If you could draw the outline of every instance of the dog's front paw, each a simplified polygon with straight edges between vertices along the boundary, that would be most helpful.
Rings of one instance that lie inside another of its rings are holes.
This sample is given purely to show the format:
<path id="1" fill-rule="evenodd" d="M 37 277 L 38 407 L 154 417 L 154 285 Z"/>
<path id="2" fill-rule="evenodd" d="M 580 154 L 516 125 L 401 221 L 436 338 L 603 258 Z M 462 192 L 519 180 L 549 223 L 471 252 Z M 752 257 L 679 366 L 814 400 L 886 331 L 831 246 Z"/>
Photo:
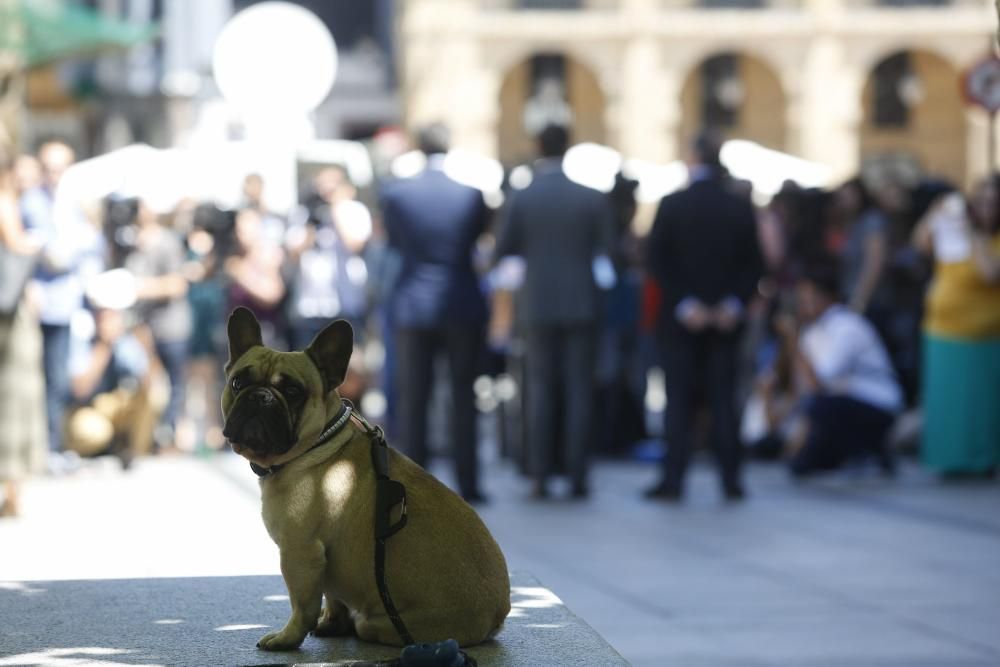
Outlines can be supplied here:
<path id="1" fill-rule="evenodd" d="M 298 633 L 290 630 L 286 627 L 280 631 L 266 634 L 257 642 L 257 647 L 264 650 L 275 651 L 293 650 L 298 648 L 301 644 L 305 636 L 305 633 Z"/>

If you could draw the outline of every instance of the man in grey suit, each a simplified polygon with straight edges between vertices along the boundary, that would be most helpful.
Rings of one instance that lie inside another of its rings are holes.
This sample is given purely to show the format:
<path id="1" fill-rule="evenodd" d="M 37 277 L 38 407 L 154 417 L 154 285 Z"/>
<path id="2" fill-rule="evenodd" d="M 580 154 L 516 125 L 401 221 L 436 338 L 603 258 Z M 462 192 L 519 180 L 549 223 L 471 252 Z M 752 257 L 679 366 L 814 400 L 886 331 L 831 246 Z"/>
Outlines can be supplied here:
<path id="1" fill-rule="evenodd" d="M 542 159 L 536 161 L 532 183 L 524 190 L 513 192 L 497 245 L 497 258 L 516 254 L 525 260 L 524 283 L 517 298 L 519 320 L 526 339 L 526 390 L 529 462 L 536 499 L 548 495 L 546 484 L 553 457 L 553 441 L 558 430 L 563 436 L 565 458 L 574 498 L 586 498 L 589 439 L 593 412 L 595 347 L 601 300 L 593 269 L 595 259 L 609 254 L 613 240 L 613 215 L 605 194 L 570 181 L 561 167 L 570 136 L 564 127 L 549 126 L 537 138 Z M 563 419 L 561 429 L 555 428 L 559 417 Z M 555 401 L 560 395 L 564 403 L 560 406 Z"/>

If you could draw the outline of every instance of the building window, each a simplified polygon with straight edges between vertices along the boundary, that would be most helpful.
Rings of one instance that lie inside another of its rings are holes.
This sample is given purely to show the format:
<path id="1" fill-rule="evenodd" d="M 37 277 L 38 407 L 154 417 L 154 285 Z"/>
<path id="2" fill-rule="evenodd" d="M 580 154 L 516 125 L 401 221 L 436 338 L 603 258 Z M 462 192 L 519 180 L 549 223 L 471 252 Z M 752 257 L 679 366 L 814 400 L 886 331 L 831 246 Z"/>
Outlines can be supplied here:
<path id="1" fill-rule="evenodd" d="M 565 81 L 566 75 L 566 58 L 561 54 L 540 54 L 533 56 L 530 62 L 532 93 L 537 93 L 542 82 L 549 79 L 553 79 Z"/>
<path id="2" fill-rule="evenodd" d="M 338 48 L 347 51 L 354 48 L 363 42 L 374 40 L 377 23 L 377 15 L 382 3 L 369 0 L 360 3 L 354 0 L 298 0 L 294 3 L 301 5 L 315 14 L 324 24 L 332 35 Z M 263 0 L 233 0 L 234 11 L 238 11 L 261 2 Z"/>
<path id="3" fill-rule="evenodd" d="M 737 54 L 721 54 L 710 58 L 701 65 L 700 75 L 702 86 L 702 124 L 709 128 L 730 128 L 738 125 L 740 109 L 742 105 L 745 91 L 739 70 L 739 60 Z"/>
<path id="4" fill-rule="evenodd" d="M 904 52 L 890 56 L 877 65 L 873 74 L 873 114 L 874 126 L 882 128 L 905 128 L 909 123 L 910 109 L 903 97 L 904 83 L 913 76 L 910 55 Z"/>
<path id="5" fill-rule="evenodd" d="M 530 135 L 535 135 L 550 124 L 571 127 L 573 119 L 573 113 L 568 100 L 567 61 L 562 54 L 540 54 L 533 57 L 530 62 L 531 80 L 531 93 L 525 104 L 523 121 L 526 132 Z"/>

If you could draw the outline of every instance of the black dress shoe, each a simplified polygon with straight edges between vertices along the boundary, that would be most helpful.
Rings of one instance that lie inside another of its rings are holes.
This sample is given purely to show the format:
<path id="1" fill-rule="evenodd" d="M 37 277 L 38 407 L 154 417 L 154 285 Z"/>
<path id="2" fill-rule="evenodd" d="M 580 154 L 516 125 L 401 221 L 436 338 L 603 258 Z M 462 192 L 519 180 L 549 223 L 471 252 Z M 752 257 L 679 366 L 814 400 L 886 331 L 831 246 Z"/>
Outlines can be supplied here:
<path id="1" fill-rule="evenodd" d="M 643 495 L 646 499 L 653 500 L 657 500 L 669 502 L 679 502 L 682 498 L 682 493 L 679 487 L 661 482 L 660 483 L 646 490 Z"/>
<path id="2" fill-rule="evenodd" d="M 878 465 L 880 473 L 885 479 L 892 479 L 896 477 L 897 468 L 894 453 L 890 450 L 888 446 L 884 446 L 876 452 L 876 461 Z"/>
<path id="3" fill-rule="evenodd" d="M 542 481 L 536 481 L 533 485 L 530 497 L 533 500 L 547 500 L 550 496 L 546 483 Z"/>

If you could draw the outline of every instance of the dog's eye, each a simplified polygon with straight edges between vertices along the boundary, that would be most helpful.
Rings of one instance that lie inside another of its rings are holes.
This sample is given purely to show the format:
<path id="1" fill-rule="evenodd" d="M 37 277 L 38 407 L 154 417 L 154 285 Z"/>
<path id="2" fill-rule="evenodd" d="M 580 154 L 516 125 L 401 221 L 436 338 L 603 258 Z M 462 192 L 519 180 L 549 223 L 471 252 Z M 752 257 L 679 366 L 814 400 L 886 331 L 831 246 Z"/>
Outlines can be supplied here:
<path id="1" fill-rule="evenodd" d="M 239 391 L 244 387 L 243 382 L 241 377 L 237 376 L 231 380 L 231 386 L 234 391 Z"/>
<path id="2" fill-rule="evenodd" d="M 300 388 L 294 385 L 285 385 L 282 390 L 287 399 L 295 399 L 301 396 L 302 392 Z"/>

